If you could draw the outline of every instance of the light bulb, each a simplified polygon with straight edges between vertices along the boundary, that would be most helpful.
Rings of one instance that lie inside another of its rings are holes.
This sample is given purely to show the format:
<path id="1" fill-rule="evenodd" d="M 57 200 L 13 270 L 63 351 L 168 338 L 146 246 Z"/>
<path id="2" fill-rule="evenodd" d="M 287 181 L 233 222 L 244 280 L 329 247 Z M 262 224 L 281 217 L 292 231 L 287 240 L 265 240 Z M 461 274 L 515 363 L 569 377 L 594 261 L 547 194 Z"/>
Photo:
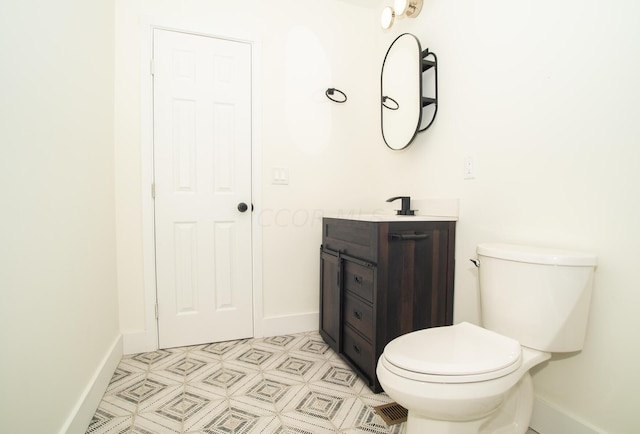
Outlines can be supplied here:
<path id="1" fill-rule="evenodd" d="M 389 6 L 388 6 L 383 9 L 381 16 L 381 25 L 384 30 L 391 28 L 394 22 L 395 16 L 395 12 L 393 8 Z"/>
<path id="2" fill-rule="evenodd" d="M 406 14 L 408 5 L 409 5 L 408 0 L 395 0 L 394 5 L 394 9 L 399 17 L 400 17 Z"/>

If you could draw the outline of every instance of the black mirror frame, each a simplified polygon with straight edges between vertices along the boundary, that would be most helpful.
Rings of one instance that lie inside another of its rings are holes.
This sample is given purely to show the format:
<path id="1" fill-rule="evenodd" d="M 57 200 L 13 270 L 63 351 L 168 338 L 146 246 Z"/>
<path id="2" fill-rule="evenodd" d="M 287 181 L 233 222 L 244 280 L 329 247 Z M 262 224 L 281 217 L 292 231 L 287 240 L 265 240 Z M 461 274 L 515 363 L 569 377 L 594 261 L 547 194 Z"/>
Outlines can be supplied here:
<path id="1" fill-rule="evenodd" d="M 405 149 L 412 143 L 419 132 L 423 132 L 433 124 L 437 113 L 438 103 L 437 61 L 435 53 L 431 52 L 426 48 L 423 52 L 419 39 L 414 35 L 410 33 L 404 33 L 396 37 L 389 47 L 385 55 L 382 66 L 380 77 L 381 127 L 382 136 L 386 146 L 392 150 L 401 150 Z M 401 38 L 406 36 L 410 36 L 414 38 L 417 45 L 416 57 L 418 58 L 418 67 L 416 72 L 419 76 L 418 83 L 418 100 L 419 108 L 415 130 L 411 137 L 405 145 L 401 147 L 392 147 L 385 136 L 384 127 L 384 112 L 385 108 L 391 110 L 398 110 L 400 105 L 390 96 L 384 94 L 383 83 L 385 66 L 390 52 L 396 42 Z M 432 68 L 435 75 L 435 98 L 424 97 L 423 92 L 423 73 Z M 424 108 L 433 104 L 435 109 L 431 119 L 425 127 L 422 127 Z M 396 104 L 391 105 L 387 104 L 388 100 Z M 427 60 L 431 56 L 434 60 Z"/>

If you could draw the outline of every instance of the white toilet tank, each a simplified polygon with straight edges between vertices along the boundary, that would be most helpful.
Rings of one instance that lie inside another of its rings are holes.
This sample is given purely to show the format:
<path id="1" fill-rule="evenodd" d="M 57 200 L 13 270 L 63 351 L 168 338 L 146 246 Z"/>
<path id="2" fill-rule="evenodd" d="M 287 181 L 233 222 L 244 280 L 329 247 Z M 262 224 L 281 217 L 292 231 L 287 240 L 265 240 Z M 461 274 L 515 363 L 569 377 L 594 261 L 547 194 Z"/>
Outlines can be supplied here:
<path id="1" fill-rule="evenodd" d="M 478 245 L 477 250 L 479 265 L 479 281 L 483 327 L 518 340 L 524 346 L 546 352 L 568 352 L 580 350 L 583 346 L 589 312 L 593 279 L 597 259 L 595 255 L 535 247 L 504 244 L 487 244 Z"/>

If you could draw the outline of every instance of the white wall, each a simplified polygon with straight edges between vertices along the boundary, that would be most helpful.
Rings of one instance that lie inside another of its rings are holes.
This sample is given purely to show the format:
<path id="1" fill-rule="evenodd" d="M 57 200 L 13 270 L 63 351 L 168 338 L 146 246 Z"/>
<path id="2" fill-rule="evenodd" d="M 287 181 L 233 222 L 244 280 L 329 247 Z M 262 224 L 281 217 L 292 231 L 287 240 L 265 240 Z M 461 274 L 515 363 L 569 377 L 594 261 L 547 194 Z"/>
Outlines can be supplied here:
<path id="1" fill-rule="evenodd" d="M 505 241 L 592 251 L 599 257 L 589 328 L 583 352 L 557 357 L 534 371 L 534 383 L 538 397 L 590 427 L 612 433 L 638 432 L 636 391 L 640 386 L 640 377 L 636 374 L 640 361 L 636 332 L 639 328 L 640 278 L 637 273 L 640 211 L 639 176 L 634 167 L 640 159 L 640 106 L 636 103 L 640 93 L 640 29 L 635 22 L 640 6 L 632 2 L 527 1 L 491 0 L 483 2 L 427 0 L 420 16 L 414 20 L 405 19 L 381 38 L 388 43 L 400 32 L 412 32 L 439 55 L 440 103 L 437 123 L 417 139 L 410 149 L 388 158 L 391 173 L 385 194 L 412 185 L 407 193 L 420 197 L 459 197 L 460 213 L 457 236 L 455 320 L 479 321 L 475 268 L 469 263 L 479 242 Z M 463 180 L 463 160 L 467 155 L 476 158 L 477 179 Z M 387 158 L 380 145 L 377 158 Z"/>
<path id="2" fill-rule="evenodd" d="M 0 101 L 0 166 L 2 209 L 0 232 L 0 353 L 0 423 L 2 432 L 25 433 L 84 432 L 95 408 L 86 408 L 85 404 L 101 368 L 113 352 L 117 355 L 119 338 L 115 258 L 114 177 L 113 152 L 113 73 L 114 5 L 112 1 L 59 0 L 54 2 L 28 0 L 4 5 L 0 14 L 0 78 L 2 89 Z M 88 400 L 97 405 L 94 395 Z"/>
<path id="3" fill-rule="evenodd" d="M 378 29 L 378 14 L 385 0 L 370 8 L 357 0 L 245 2 L 242 14 L 234 10 L 235 3 L 217 0 L 184 2 L 142 0 L 135 2 L 116 1 L 116 190 L 120 320 L 125 334 L 145 330 L 145 308 L 141 226 L 140 91 L 140 20 L 142 16 L 170 17 L 189 26 L 208 26 L 213 34 L 232 32 L 250 35 L 262 44 L 262 193 L 264 317 L 268 318 L 317 312 L 319 215 L 333 211 L 392 209 L 383 200 L 402 193 L 417 198 L 460 198 L 460 217 L 457 236 L 455 320 L 479 321 L 476 270 L 469 263 L 477 244 L 484 241 L 510 241 L 593 251 L 600 257 L 586 346 L 581 353 L 557 357 L 534 372 L 537 397 L 586 425 L 611 433 L 635 432 L 634 391 L 640 387 L 633 373 L 640 362 L 634 334 L 640 323 L 634 309 L 640 304 L 639 277 L 633 272 L 640 214 L 637 176 L 633 171 L 640 156 L 638 119 L 639 31 L 633 21 L 640 9 L 635 3 L 618 0 L 606 3 L 490 0 L 483 2 L 426 0 L 422 14 L 415 20 L 403 19 L 387 34 Z M 389 43 L 401 32 L 412 32 L 439 55 L 440 107 L 437 122 L 406 151 L 392 152 L 385 147 L 379 132 L 378 90 L 380 66 Z M 350 95 L 347 105 L 328 104 L 322 94 L 327 87 L 341 88 Z M 272 186 L 269 179 L 271 167 L 289 167 L 290 186 Z M 464 181 L 462 167 L 464 156 L 475 157 L 478 178 Z"/>

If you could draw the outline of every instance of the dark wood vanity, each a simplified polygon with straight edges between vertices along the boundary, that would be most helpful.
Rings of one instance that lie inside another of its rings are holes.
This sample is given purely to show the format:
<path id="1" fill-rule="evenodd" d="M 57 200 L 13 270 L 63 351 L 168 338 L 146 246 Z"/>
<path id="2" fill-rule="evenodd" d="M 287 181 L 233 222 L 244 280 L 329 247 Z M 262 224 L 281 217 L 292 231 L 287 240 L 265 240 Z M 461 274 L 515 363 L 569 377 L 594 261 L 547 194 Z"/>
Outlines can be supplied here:
<path id="1" fill-rule="evenodd" d="M 376 393 L 382 391 L 375 372 L 378 359 L 387 343 L 402 334 L 425 328 L 453 324 L 453 300 L 455 221 L 433 221 L 415 217 L 382 219 L 374 216 L 370 219 L 354 219 L 324 218 L 320 267 L 320 334 L 327 343 L 349 363 Z"/>

